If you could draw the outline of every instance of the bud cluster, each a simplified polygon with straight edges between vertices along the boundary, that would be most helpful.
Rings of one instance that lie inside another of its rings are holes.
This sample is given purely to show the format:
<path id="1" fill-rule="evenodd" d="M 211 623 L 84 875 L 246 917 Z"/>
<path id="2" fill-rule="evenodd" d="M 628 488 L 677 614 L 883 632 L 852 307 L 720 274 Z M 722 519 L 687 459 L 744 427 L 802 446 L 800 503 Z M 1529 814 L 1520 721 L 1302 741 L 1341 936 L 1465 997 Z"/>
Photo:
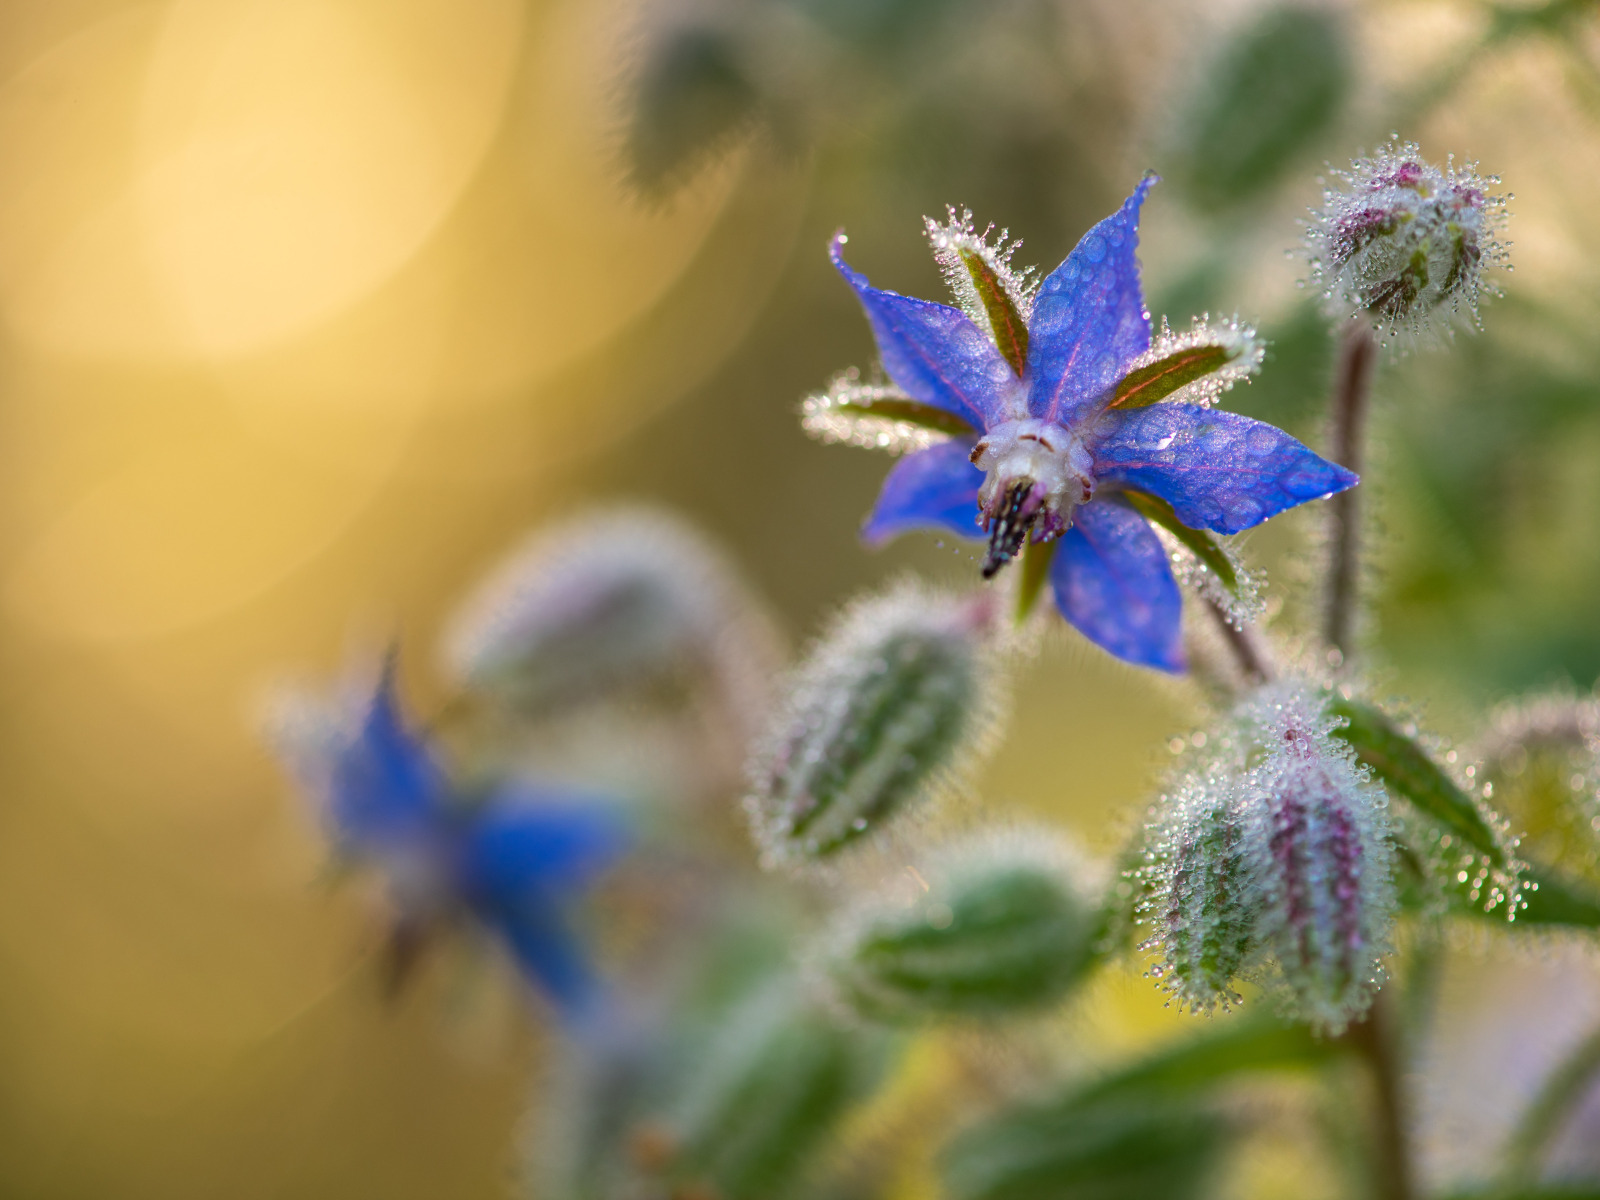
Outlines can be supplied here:
<path id="1" fill-rule="evenodd" d="M 961 598 L 909 584 L 845 608 L 793 674 L 776 719 L 753 758 L 747 808 L 767 864 L 825 859 L 886 823 L 917 802 L 956 783 L 990 740 L 999 707 L 999 685 L 989 642 L 990 600 L 984 596 Z"/>
<path id="2" fill-rule="evenodd" d="M 1307 234 L 1314 286 L 1319 288 L 1330 310 L 1341 316 L 1367 315 L 1387 332 L 1421 333 L 1436 310 L 1451 316 L 1466 311 L 1476 325 L 1481 296 L 1497 294 L 1493 283 L 1484 279 L 1488 268 L 1508 265 L 1508 244 L 1499 239 L 1508 198 L 1488 191 L 1500 181 L 1494 176 L 1479 176 L 1473 163 L 1456 166 L 1452 158 L 1442 170 L 1422 159 L 1417 144 L 1393 141 L 1371 157 L 1355 159 L 1349 171 L 1335 172 Z"/>
<path id="3" fill-rule="evenodd" d="M 1300 682 L 1264 686 L 1237 709 L 1211 760 L 1180 783 L 1153 824 L 1143 872 L 1147 889 L 1143 915 L 1156 927 L 1145 947 L 1160 956 L 1152 972 L 1183 1005 L 1198 1009 L 1238 1002 L 1231 980 L 1252 975 L 1274 982 L 1288 1009 L 1322 1029 L 1337 1031 L 1362 1015 L 1381 980 L 1380 964 L 1395 906 L 1391 841 L 1386 796 L 1366 775 L 1347 746 L 1332 736 L 1335 725 L 1316 690 Z"/>

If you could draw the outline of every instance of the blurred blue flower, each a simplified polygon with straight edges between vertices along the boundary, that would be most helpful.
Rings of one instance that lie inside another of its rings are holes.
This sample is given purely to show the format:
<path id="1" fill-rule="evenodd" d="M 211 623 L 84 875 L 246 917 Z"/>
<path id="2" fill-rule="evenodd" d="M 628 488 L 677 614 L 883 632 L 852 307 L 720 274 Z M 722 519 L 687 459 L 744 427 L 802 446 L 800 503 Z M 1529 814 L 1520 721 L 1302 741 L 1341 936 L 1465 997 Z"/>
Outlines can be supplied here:
<path id="1" fill-rule="evenodd" d="M 1037 287 L 1008 265 L 1012 250 L 974 234 L 968 214 L 928 228 L 936 255 L 962 303 L 960 310 L 875 288 L 843 261 L 837 236 L 830 255 L 864 304 L 891 387 L 859 385 L 848 375 L 806 405 L 806 426 L 825 438 L 913 451 L 893 467 L 862 533 L 875 544 L 909 529 L 935 527 L 967 537 L 988 534 L 983 574 L 990 578 L 1028 542 L 1058 543 L 1049 576 L 1060 613 L 1093 642 L 1128 662 L 1174 672 L 1183 670 L 1180 594 L 1161 540 L 1125 494 L 1154 496 L 1188 527 L 1232 535 L 1298 504 L 1352 487 L 1358 479 L 1271 425 L 1208 407 L 1218 394 L 1259 365 L 1262 351 L 1252 332 L 1235 322 L 1152 338 L 1135 255 L 1139 209 L 1155 176 L 1146 176 L 1118 211 L 1091 229 L 1064 262 Z"/>
<path id="2" fill-rule="evenodd" d="M 421 735 L 407 727 L 399 710 L 391 663 L 355 727 L 339 731 L 313 755 L 312 782 L 323 798 L 331 833 L 344 857 L 380 868 L 397 911 L 394 968 L 403 971 L 421 938 L 441 924 L 466 917 L 490 931 L 507 947 L 522 974 L 544 993 L 568 1022 L 577 1025 L 598 1012 L 603 990 L 569 921 L 576 894 L 619 855 L 626 837 L 618 812 L 605 799 L 562 786 L 513 779 L 473 794 L 453 782 Z"/>

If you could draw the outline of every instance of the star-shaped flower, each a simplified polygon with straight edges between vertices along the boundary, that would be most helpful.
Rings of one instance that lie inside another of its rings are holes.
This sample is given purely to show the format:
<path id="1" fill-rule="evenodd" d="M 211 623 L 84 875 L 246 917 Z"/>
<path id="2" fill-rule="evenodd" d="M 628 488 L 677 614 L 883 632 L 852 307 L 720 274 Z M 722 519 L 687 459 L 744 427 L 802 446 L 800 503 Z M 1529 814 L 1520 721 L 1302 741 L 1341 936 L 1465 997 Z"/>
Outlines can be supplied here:
<path id="1" fill-rule="evenodd" d="M 294 766 L 318 799 L 340 856 L 381 869 L 396 911 L 392 948 L 395 970 L 405 969 L 421 940 L 440 926 L 466 918 L 491 932 L 507 947 L 521 972 L 546 995 L 569 1022 L 577 1024 L 600 1012 L 601 987 L 568 920 L 576 893 L 619 854 L 625 840 L 621 821 L 606 801 L 574 789 L 515 780 L 472 792 L 451 778 L 423 737 L 406 726 L 398 707 L 391 664 L 354 724 L 318 720 L 292 736 Z"/>
<path id="2" fill-rule="evenodd" d="M 1119 210 L 1090 230 L 1064 262 L 1038 285 L 1009 266 L 1015 245 L 988 245 L 964 215 L 943 226 L 927 223 L 935 254 L 963 307 L 953 308 L 875 288 L 842 260 L 840 234 L 830 248 L 833 262 L 858 293 L 873 330 L 889 385 L 866 385 L 850 374 L 805 404 L 804 424 L 819 437 L 909 453 L 891 471 L 862 535 L 875 544 L 916 527 L 989 538 L 982 574 L 989 578 L 1030 543 L 1053 555 L 1048 575 L 1060 613 L 1091 640 L 1120 659 L 1169 671 L 1183 670 L 1180 593 L 1152 519 L 1202 556 L 1221 554 L 1205 533 L 1237 534 L 1299 503 L 1345 490 L 1358 480 L 1275 427 L 1208 406 L 1223 390 L 1258 367 L 1263 351 L 1252 331 L 1234 322 L 1152 337 L 1136 256 L 1138 211 L 1155 176 L 1146 176 Z"/>

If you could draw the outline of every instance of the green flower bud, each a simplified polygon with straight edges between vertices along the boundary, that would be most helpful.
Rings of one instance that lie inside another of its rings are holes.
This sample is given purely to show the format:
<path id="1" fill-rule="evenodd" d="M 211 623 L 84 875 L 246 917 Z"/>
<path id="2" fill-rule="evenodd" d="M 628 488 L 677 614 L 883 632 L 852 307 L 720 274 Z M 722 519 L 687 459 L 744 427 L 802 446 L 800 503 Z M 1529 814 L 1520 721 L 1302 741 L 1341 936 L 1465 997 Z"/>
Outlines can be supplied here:
<path id="1" fill-rule="evenodd" d="M 1433 313 L 1465 314 L 1476 324 L 1481 296 L 1496 294 L 1485 273 L 1489 268 L 1508 265 L 1508 249 L 1497 235 L 1505 219 L 1506 198 L 1489 191 L 1499 179 L 1478 175 L 1473 164 L 1458 166 L 1452 161 L 1442 170 L 1422 159 L 1418 145 L 1395 140 L 1371 157 L 1355 159 L 1349 171 L 1336 172 L 1307 235 L 1314 285 L 1321 289 L 1327 309 L 1340 318 L 1364 313 L 1388 333 L 1403 331 L 1414 336 L 1427 328 Z"/>
<path id="2" fill-rule="evenodd" d="M 1187 778 L 1163 804 L 1160 817 L 1151 827 L 1146 862 L 1141 872 L 1150 886 L 1142 914 L 1154 927 L 1154 934 L 1140 949 L 1157 952 L 1159 960 L 1149 971 L 1184 1006 L 1199 1012 L 1240 1002 L 1231 984 L 1243 972 L 1257 946 L 1256 924 L 1263 897 L 1246 852 L 1246 836 L 1236 783 L 1228 773 L 1214 769 Z"/>
<path id="3" fill-rule="evenodd" d="M 886 1042 L 871 1030 L 846 1028 L 795 995 L 795 980 L 781 979 L 749 996 L 718 1028 L 680 1098 L 659 1126 L 673 1154 L 664 1174 L 680 1186 L 673 1195 L 711 1194 L 722 1200 L 773 1200 L 794 1190 L 810 1173 L 846 1113 L 872 1089 L 886 1064 Z"/>
<path id="4" fill-rule="evenodd" d="M 849 606 L 821 638 L 790 680 L 787 698 L 751 766 L 751 791 L 746 803 L 766 864 L 826 859 L 868 833 L 874 833 L 915 804 L 956 784 L 988 741 L 998 708 L 996 672 L 986 640 L 989 601 L 984 597 L 961 599 L 909 585 Z"/>
<path id="5" fill-rule="evenodd" d="M 678 678 L 712 677 L 736 709 L 760 709 L 774 661 L 774 636 L 760 608 L 739 577 L 697 530 L 671 515 L 646 508 L 619 508 L 572 518 L 541 531 L 506 560 L 462 606 L 446 634 L 443 655 L 447 671 L 462 686 L 517 711 L 541 711 L 604 694 Z"/>
<path id="6" fill-rule="evenodd" d="M 846 914 L 825 967 L 841 999 L 858 1012 L 877 1019 L 901 1020 L 933 1015 L 998 1015 L 1042 1007 L 1058 1001 L 1083 977 L 1092 959 L 1096 914 L 1080 893 L 1086 872 L 1080 860 L 1053 834 L 1046 831 L 1015 832 L 935 856 L 922 872 L 911 870 L 900 888 L 863 914 Z"/>

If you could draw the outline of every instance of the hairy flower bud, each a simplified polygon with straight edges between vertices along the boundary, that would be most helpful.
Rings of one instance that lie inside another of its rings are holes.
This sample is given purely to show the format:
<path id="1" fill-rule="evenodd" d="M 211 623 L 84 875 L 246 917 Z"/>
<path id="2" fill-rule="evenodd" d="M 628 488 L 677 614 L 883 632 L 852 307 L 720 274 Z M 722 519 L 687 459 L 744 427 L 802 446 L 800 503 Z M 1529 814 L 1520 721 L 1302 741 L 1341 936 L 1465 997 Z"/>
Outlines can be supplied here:
<path id="1" fill-rule="evenodd" d="M 1372 157 L 1355 159 L 1350 170 L 1337 172 L 1307 233 L 1313 286 L 1319 287 L 1330 310 L 1344 317 L 1365 313 L 1386 331 L 1422 332 L 1434 311 L 1456 314 L 1466 309 L 1476 325 L 1480 298 L 1497 290 L 1483 277 L 1489 268 L 1508 264 L 1507 244 L 1498 240 L 1507 198 L 1489 193 L 1499 177 L 1477 175 L 1474 163 L 1457 167 L 1451 159 L 1443 170 L 1422 160 L 1418 145 L 1394 140 Z"/>
<path id="2" fill-rule="evenodd" d="M 1145 863 L 1140 872 L 1149 888 L 1141 913 L 1154 927 L 1154 934 L 1140 948 L 1158 953 L 1159 959 L 1150 972 L 1181 1005 L 1197 1012 L 1237 1004 L 1240 999 L 1231 984 L 1245 969 L 1258 944 L 1256 930 L 1263 894 L 1247 849 L 1240 791 L 1235 777 L 1216 768 L 1187 778 L 1165 801 L 1157 821 L 1152 824 Z"/>
<path id="3" fill-rule="evenodd" d="M 889 1021 L 930 1015 L 1000 1015 L 1055 1003 L 1082 977 L 1091 959 L 1094 923 L 1092 907 L 1080 893 L 1086 872 L 1083 864 L 1055 833 L 1012 831 L 978 845 L 953 848 L 934 858 L 922 872 L 909 871 L 901 886 L 864 914 L 845 914 L 826 968 L 842 1000 L 864 1015 Z"/>
<path id="4" fill-rule="evenodd" d="M 729 691 L 736 706 L 749 705 L 752 693 L 763 693 L 773 664 L 772 633 L 751 595 L 717 551 L 693 528 L 669 514 L 645 508 L 620 508 L 572 518 L 541 531 L 508 558 L 460 609 L 444 640 L 446 669 L 464 686 L 522 710 L 538 709 L 683 671 L 708 671 Z"/>
<path id="5" fill-rule="evenodd" d="M 1261 888 L 1258 934 L 1274 961 L 1297 1014 L 1320 1028 L 1336 1032 L 1364 1013 L 1381 981 L 1380 953 L 1385 949 L 1395 907 L 1387 801 L 1382 789 L 1369 780 L 1346 744 L 1332 737 L 1333 723 L 1320 696 L 1308 686 L 1291 682 L 1263 687 L 1244 707 L 1240 716 L 1259 747 L 1259 758 L 1240 781 L 1252 867 Z"/>
<path id="6" fill-rule="evenodd" d="M 752 791 L 745 803 L 767 863 L 824 859 L 884 824 L 916 802 L 955 783 L 987 741 L 998 705 L 996 673 L 987 641 L 988 597 L 957 598 L 909 585 L 847 607 L 795 672 L 777 718 L 751 764 Z"/>
<path id="7" fill-rule="evenodd" d="M 769 988 L 758 989 L 728 1014 L 695 1058 L 682 1090 L 662 1116 L 663 1145 L 672 1149 L 662 1174 L 676 1185 L 670 1195 L 708 1195 L 730 1200 L 764 1200 L 792 1193 L 811 1170 L 846 1113 L 875 1085 L 888 1059 L 881 1033 L 864 1027 L 846 1028 L 797 997 L 794 979 L 781 979 Z"/>

